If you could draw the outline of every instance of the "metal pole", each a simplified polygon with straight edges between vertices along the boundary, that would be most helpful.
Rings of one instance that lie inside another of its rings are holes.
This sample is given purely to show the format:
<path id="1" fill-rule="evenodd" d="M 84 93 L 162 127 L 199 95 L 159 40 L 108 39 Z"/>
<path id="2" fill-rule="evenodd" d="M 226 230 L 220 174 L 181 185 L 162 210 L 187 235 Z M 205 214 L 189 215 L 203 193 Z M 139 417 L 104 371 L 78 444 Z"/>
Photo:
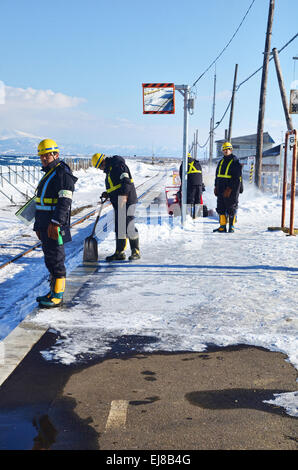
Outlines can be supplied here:
<path id="1" fill-rule="evenodd" d="M 237 75 L 238 68 L 238 64 L 236 64 L 235 67 L 234 79 L 233 86 L 232 99 L 231 103 L 230 118 L 229 122 L 228 141 L 231 142 L 232 130 L 233 113 L 234 109 L 234 102 L 236 89 Z"/>
<path id="2" fill-rule="evenodd" d="M 184 116 L 183 139 L 183 149 L 182 166 L 181 189 L 181 221 L 183 227 L 186 220 L 187 193 L 187 166 L 188 132 L 188 106 L 190 91 L 190 87 L 187 85 L 175 85 L 175 89 L 176 89 L 181 93 L 184 98 Z"/>
<path id="3" fill-rule="evenodd" d="M 264 119 L 265 105 L 267 82 L 268 73 L 269 55 L 271 40 L 273 17 L 275 2 L 275 0 L 270 0 L 269 12 L 268 17 L 266 38 L 263 65 L 259 106 L 258 124 L 257 133 L 256 156 L 255 162 L 256 166 L 255 171 L 255 182 L 256 186 L 260 188 L 261 184 L 262 157 L 263 147 L 263 131 Z"/>
<path id="4" fill-rule="evenodd" d="M 290 219 L 289 234 L 291 235 L 295 235 L 294 224 L 294 216 L 295 202 L 296 186 L 297 156 L 297 131 L 293 129 L 292 133 L 294 136 L 294 140 L 292 161 L 292 168 L 291 189 L 291 198 L 290 215 Z"/>
<path id="5" fill-rule="evenodd" d="M 288 131 L 286 134 L 285 143 L 284 156 L 283 175 L 283 182 L 282 201 L 282 210 L 281 223 L 281 227 L 284 228 L 285 226 L 285 220 L 286 204 L 287 184 L 287 157 L 288 137 Z"/>
<path id="6" fill-rule="evenodd" d="M 185 86 L 184 91 L 184 120 L 183 143 L 183 151 L 182 174 L 182 191 L 181 218 L 182 226 L 184 226 L 186 219 L 187 197 L 187 159 L 188 137 L 188 110 L 189 90 L 189 86 Z"/>
<path id="7" fill-rule="evenodd" d="M 288 130 L 293 130 L 293 125 L 291 117 L 289 114 L 289 110 L 288 108 L 285 89 L 280 64 L 277 48 L 273 48 L 273 53 L 276 70 L 282 101 L 283 106 Z"/>
<path id="8" fill-rule="evenodd" d="M 214 130 L 214 123 L 215 109 L 215 105 L 216 85 L 216 74 L 215 72 L 214 79 L 214 83 L 213 100 L 212 111 L 212 115 L 210 123 L 210 136 L 209 155 L 209 166 L 211 166 L 213 154 L 213 150 Z"/>

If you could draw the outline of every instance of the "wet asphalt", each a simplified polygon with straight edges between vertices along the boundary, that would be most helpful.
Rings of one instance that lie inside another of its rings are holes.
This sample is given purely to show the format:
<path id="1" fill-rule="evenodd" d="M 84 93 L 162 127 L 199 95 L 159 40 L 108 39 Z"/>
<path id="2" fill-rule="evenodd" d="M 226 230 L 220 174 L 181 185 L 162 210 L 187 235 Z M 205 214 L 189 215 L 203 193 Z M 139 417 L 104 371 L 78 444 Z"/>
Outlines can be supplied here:
<path id="1" fill-rule="evenodd" d="M 77 364 L 68 366 L 44 360 L 41 352 L 52 346 L 58 337 L 53 333 L 47 332 L 33 348 L 0 388 L 0 450 L 95 450 L 112 452 L 129 451 L 135 455 L 142 452 L 170 451 L 193 452 L 203 451 L 276 450 L 294 451 L 298 449 L 298 419 L 286 413 L 283 408 L 263 402 L 274 399 L 274 394 L 297 391 L 297 372 L 283 354 L 251 346 L 240 345 L 224 348 L 209 346 L 205 352 L 146 353 L 142 351 L 142 346 L 149 338 L 130 336 L 119 338 L 111 352 L 104 357 L 88 356 L 81 358 Z"/>

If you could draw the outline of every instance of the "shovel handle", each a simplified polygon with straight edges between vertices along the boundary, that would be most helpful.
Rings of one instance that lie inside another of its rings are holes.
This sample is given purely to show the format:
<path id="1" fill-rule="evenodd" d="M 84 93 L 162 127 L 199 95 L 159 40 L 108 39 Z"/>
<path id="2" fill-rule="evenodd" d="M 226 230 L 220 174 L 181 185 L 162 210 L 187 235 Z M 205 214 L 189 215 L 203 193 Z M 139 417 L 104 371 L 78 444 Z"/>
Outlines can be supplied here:
<path id="1" fill-rule="evenodd" d="M 102 201 L 100 207 L 99 212 L 98 210 L 98 214 L 95 221 L 92 232 L 91 237 L 95 236 L 94 235 L 97 224 L 101 215 L 102 209 L 103 209 L 103 205 L 105 201 Z"/>

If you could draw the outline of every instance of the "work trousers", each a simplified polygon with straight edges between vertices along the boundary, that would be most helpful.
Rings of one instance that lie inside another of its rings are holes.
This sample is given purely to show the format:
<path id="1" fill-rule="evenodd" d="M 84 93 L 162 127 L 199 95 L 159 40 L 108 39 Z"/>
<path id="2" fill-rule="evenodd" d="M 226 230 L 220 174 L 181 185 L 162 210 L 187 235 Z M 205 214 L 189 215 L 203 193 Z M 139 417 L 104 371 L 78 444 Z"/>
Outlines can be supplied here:
<path id="1" fill-rule="evenodd" d="M 50 274 L 53 278 L 57 278 L 66 277 L 65 258 L 65 250 L 64 245 L 58 245 L 58 241 L 52 239 L 48 237 L 47 233 L 47 229 L 40 231 L 40 237 L 42 245 L 42 249 L 44 254 L 44 258 L 45 264 Z"/>
<path id="2" fill-rule="evenodd" d="M 202 190 L 202 185 L 188 185 L 187 188 L 187 204 L 201 204 Z"/>
<path id="3" fill-rule="evenodd" d="M 235 216 L 237 212 L 238 206 L 238 197 L 236 198 L 226 198 L 222 196 L 224 195 L 218 195 L 217 200 L 217 206 L 216 210 L 219 215 L 222 215 Z"/>

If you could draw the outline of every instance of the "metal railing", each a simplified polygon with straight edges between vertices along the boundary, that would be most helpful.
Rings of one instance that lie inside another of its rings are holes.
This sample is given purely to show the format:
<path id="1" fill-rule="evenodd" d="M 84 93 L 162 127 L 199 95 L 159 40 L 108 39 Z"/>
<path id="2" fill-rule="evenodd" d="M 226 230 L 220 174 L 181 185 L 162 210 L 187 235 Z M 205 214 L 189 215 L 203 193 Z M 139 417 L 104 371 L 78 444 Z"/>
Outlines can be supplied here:
<path id="1" fill-rule="evenodd" d="M 13 204 L 15 204 L 15 198 L 16 192 L 27 200 L 34 195 L 35 188 L 42 175 L 42 168 L 39 163 L 35 165 L 30 164 L 6 165 L 0 165 L 0 194 L 9 200 Z M 73 157 L 75 158 L 67 158 L 63 159 L 68 165 L 73 172 L 81 169 L 86 169 L 92 166 L 91 159 L 87 158 Z M 22 190 L 18 185 L 22 184 Z"/>

